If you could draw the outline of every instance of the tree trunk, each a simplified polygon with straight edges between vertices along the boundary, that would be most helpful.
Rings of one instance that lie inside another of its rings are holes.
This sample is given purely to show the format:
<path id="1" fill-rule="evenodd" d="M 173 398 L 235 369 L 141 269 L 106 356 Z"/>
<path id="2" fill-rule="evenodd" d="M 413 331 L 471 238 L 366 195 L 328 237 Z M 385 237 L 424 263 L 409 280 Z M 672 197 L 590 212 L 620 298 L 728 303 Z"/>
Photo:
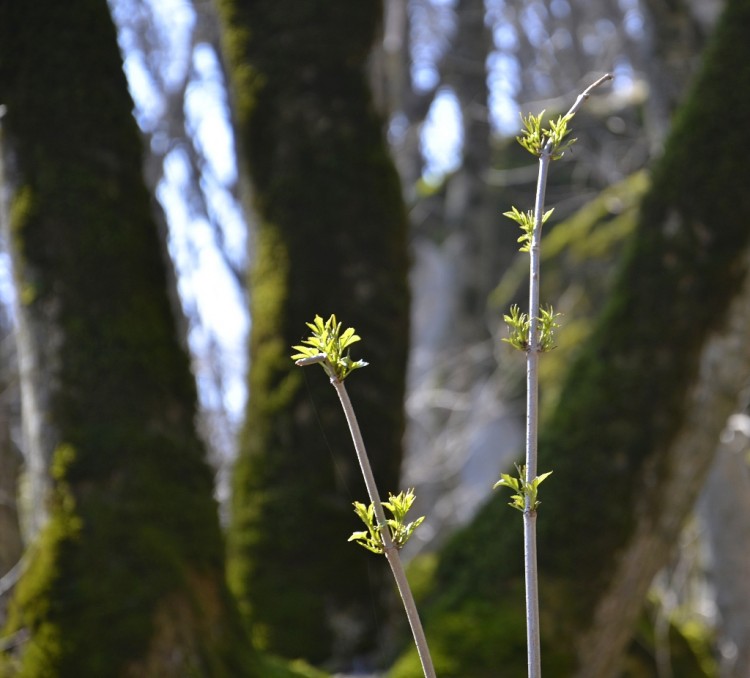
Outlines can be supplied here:
<path id="1" fill-rule="evenodd" d="M 378 593 L 385 563 L 345 542 L 357 525 L 350 502 L 366 497 L 342 413 L 324 374 L 296 369 L 289 357 L 314 316 L 335 313 L 346 326 L 354 326 L 364 339 L 353 351 L 373 365 L 347 382 L 367 442 L 380 492 L 396 492 L 401 458 L 405 361 L 408 341 L 407 224 L 399 184 L 368 89 L 366 63 L 380 20 L 381 4 L 375 1 L 313 0 L 300 4 L 291 0 L 219 0 L 225 51 L 231 75 L 242 158 L 252 178 L 254 202 L 259 218 L 252 251 L 249 401 L 234 476 L 230 535 L 230 580 L 261 643 L 277 653 L 345 666 L 373 649 L 387 614 Z"/>
<path id="2" fill-rule="evenodd" d="M 646 27 L 645 49 L 640 67 L 646 71 L 650 85 L 650 91 L 644 109 L 646 127 L 654 152 L 660 152 L 669 130 L 670 120 L 684 96 L 687 86 L 696 71 L 708 32 L 697 18 L 689 0 L 645 0 L 644 9 L 648 16 Z M 716 4 L 708 0 L 701 3 L 704 7 Z"/>
<path id="3" fill-rule="evenodd" d="M 31 555 L 31 563 L 18 588 L 11 612 L 10 629 L 27 629 L 30 639 L 20 647 L 19 669 L 22 676 L 256 676 L 254 655 L 239 629 L 224 585 L 223 546 L 213 494 L 213 477 L 195 430 L 196 394 L 187 357 L 180 346 L 167 295 L 166 275 L 148 193 L 143 183 L 141 148 L 113 27 L 105 1 L 79 0 L 66 3 L 7 0 L 0 5 L 0 98 L 7 107 L 2 129 L 3 188 L 10 196 L 6 218 L 16 282 L 23 407 L 35 494 L 38 526 L 44 524 Z"/>
<path id="4" fill-rule="evenodd" d="M 705 478 L 721 430 L 738 404 L 738 394 L 750 374 L 750 281 L 747 276 L 750 197 L 744 187 L 747 120 L 750 116 L 750 46 L 743 30 L 750 20 L 750 5 L 742 0 L 731 0 L 705 56 L 704 67 L 677 118 L 639 217 L 639 222 L 610 299 L 595 332 L 569 373 L 557 408 L 540 437 L 540 472 L 555 470 L 540 492 L 539 553 L 543 666 L 548 676 L 615 676 L 652 578 L 666 561 Z M 497 496 L 486 505 L 469 528 L 456 535 L 443 553 L 437 576 L 435 601 L 427 615 L 427 630 L 435 656 L 447 655 L 451 662 L 440 676 L 488 676 L 493 671 L 522 676 L 524 665 L 520 520 L 514 520 L 505 504 L 507 498 Z"/>

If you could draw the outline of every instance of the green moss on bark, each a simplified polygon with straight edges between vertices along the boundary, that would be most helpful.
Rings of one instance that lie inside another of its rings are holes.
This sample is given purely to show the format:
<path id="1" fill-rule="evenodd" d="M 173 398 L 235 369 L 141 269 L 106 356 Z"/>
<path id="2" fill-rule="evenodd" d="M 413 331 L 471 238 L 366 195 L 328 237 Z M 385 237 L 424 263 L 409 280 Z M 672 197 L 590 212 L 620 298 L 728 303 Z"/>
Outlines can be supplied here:
<path id="1" fill-rule="evenodd" d="M 0 101 L 8 107 L 3 122 L 4 161 L 15 190 L 11 225 L 14 266 L 22 304 L 20 312 L 34 344 L 28 349 L 38 362 L 34 386 L 49 390 L 49 409 L 44 413 L 56 439 L 48 523 L 32 550 L 31 566 L 18 587 L 10 626 L 31 632 L 20 656 L 19 676 L 231 676 L 255 674 L 254 657 L 234 615 L 223 580 L 224 547 L 213 497 L 213 478 L 194 426 L 196 395 L 187 357 L 181 348 L 168 300 L 165 268 L 148 194 L 142 180 L 140 143 L 111 19 L 104 1 L 82 0 L 66 3 L 9 0 L 0 6 Z"/>
<path id="2" fill-rule="evenodd" d="M 624 258 L 611 297 L 594 333 L 568 375 L 557 407 L 540 436 L 540 471 L 554 469 L 554 477 L 544 485 L 538 527 L 543 647 L 542 658 L 547 675 L 568 676 L 575 658 L 575 639 L 590 625 L 593 611 L 613 572 L 618 552 L 628 543 L 634 523 L 633 508 L 640 493 L 651 492 L 651 511 L 659 512 L 659 494 L 644 487 L 644 469 L 653 468 L 652 488 L 657 488 L 663 468 L 659 461 L 683 421 L 688 387 L 697 375 L 700 351 L 710 334 L 723 325 L 729 304 L 746 273 L 743 261 L 750 233 L 750 196 L 745 188 L 747 120 L 750 115 L 750 46 L 743 31 L 750 21 L 750 5 L 742 0 L 731 0 L 704 59 L 704 67 L 675 123 L 663 157 L 657 164 L 628 253 Z M 517 607 L 523 565 L 520 524 L 505 505 L 506 497 L 496 496 L 483 508 L 470 526 L 455 536 L 442 553 L 432 606 L 427 612 L 427 632 L 437 655 L 453 652 L 460 670 L 437 673 L 446 678 L 493 675 L 492 670 L 519 676 L 525 671 L 525 652 L 517 652 L 512 660 L 498 664 L 488 649 L 494 646 L 498 655 L 510 640 L 490 633 L 483 639 L 488 651 L 465 650 L 462 642 L 443 647 L 448 616 L 464 615 L 468 626 L 478 601 L 493 603 L 498 620 Z"/>
<path id="3" fill-rule="evenodd" d="M 334 314 L 364 337 L 361 352 L 374 366 L 348 381 L 381 491 L 397 491 L 403 424 L 402 410 L 408 326 L 406 219 L 398 181 L 367 86 L 365 63 L 382 12 L 380 2 L 264 0 L 260 2 L 220 0 L 225 49 L 230 63 L 242 153 L 254 185 L 255 206 L 259 215 L 251 279 L 252 313 L 250 392 L 246 424 L 235 471 L 230 542 L 230 578 L 253 628 L 269 649 L 322 662 L 336 653 L 342 659 L 370 649 L 376 640 L 373 608 L 383 620 L 379 588 L 385 565 L 345 542 L 357 523 L 350 502 L 366 498 L 342 414 L 333 390 L 321 372 L 302 373 L 289 359 L 291 345 L 299 342 L 314 314 Z M 328 621 L 338 616 L 340 627 L 335 633 Z"/>

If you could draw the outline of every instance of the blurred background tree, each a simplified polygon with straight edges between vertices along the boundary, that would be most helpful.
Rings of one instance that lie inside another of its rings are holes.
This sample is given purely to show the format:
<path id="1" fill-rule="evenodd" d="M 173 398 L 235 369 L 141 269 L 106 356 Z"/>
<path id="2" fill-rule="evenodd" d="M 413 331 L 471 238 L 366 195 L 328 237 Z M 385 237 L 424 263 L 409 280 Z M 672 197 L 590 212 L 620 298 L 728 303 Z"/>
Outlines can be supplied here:
<path id="1" fill-rule="evenodd" d="M 168 272 L 150 197 L 142 177 L 142 151 L 112 20 L 105 4 L 82 1 L 65 5 L 6 2 L 0 12 L 0 93 L 5 107 L 2 132 L 3 221 L 16 283 L 15 315 L 26 464 L 26 508 L 30 540 L 28 564 L 15 591 L 6 629 L 14 634 L 16 657 L 6 670 L 28 676 L 79 675 L 210 676 L 261 675 L 252 646 L 243 633 L 224 580 L 224 547 L 213 490 L 213 476 L 195 427 L 196 390 L 168 298 Z"/>
<path id="2" fill-rule="evenodd" d="M 220 1 L 226 56 L 230 69 L 241 162 L 248 168 L 258 223 L 253 236 L 253 257 L 249 280 L 251 305 L 249 399 L 233 475 L 229 536 L 229 578 L 257 639 L 270 650 L 344 668 L 381 646 L 382 622 L 388 619 L 388 600 L 381 597 L 385 560 L 374 560 L 341 538 L 352 530 L 352 502 L 367 496 L 335 393 L 326 380 L 305 375 L 289 360 L 291 345 L 300 342 L 315 314 L 336 316 L 368 339 L 362 350 L 373 367 L 366 378 L 349 381 L 380 489 L 397 493 L 404 425 L 403 407 L 409 322 L 407 220 L 398 177 L 368 87 L 365 65 L 380 22 L 380 3 L 321 0 L 305 3 Z"/>

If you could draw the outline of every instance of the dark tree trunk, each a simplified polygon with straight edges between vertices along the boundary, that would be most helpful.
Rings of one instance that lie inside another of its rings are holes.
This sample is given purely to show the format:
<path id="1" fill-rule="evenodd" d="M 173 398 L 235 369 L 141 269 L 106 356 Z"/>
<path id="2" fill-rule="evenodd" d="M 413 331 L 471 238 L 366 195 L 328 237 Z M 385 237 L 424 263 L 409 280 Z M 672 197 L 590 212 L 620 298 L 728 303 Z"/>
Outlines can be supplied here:
<path id="1" fill-rule="evenodd" d="M 11 628 L 26 628 L 30 639 L 20 647 L 19 665 L 22 676 L 256 676 L 254 655 L 240 631 L 224 583 L 224 549 L 213 493 L 213 477 L 195 430 L 196 392 L 187 357 L 180 346 L 167 295 L 167 280 L 149 195 L 143 183 L 140 142 L 111 19 L 105 1 L 35 2 L 7 0 L 0 5 L 0 100 L 8 108 L 2 122 L 3 190 L 10 195 L 6 217 L 18 294 L 19 345 L 24 413 L 37 502 L 45 502 L 46 510 L 37 514 L 41 530 L 11 608 Z"/>
<path id="2" fill-rule="evenodd" d="M 353 351 L 373 365 L 347 381 L 368 446 L 381 493 L 397 492 L 403 429 L 404 376 L 408 337 L 407 224 L 399 183 L 368 88 L 366 62 L 380 22 L 380 1 L 317 0 L 301 3 L 290 0 L 220 0 L 225 50 L 231 75 L 242 158 L 250 174 L 259 224 L 253 238 L 251 294 L 250 398 L 234 476 L 230 546 L 230 580 L 259 639 L 271 650 L 289 656 L 304 656 L 318 663 L 333 658 L 346 665 L 355 656 L 372 651 L 386 618 L 381 591 L 385 564 L 345 540 L 358 527 L 350 503 L 366 497 L 339 403 L 322 372 L 295 369 L 289 348 L 307 334 L 306 321 L 333 313 L 365 339 Z"/>

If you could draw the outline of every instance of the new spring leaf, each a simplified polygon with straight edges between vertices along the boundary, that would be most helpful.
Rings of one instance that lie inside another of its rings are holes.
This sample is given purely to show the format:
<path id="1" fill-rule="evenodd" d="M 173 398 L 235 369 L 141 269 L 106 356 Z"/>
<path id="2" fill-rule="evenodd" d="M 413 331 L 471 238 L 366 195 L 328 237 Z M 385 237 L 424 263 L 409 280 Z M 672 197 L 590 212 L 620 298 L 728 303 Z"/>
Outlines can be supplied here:
<path id="1" fill-rule="evenodd" d="M 389 500 L 382 503 L 383 508 L 389 511 L 392 517 L 387 520 L 387 525 L 390 530 L 391 539 L 395 547 L 400 549 L 407 543 L 414 531 L 424 521 L 424 515 L 411 522 L 406 523 L 406 516 L 414 501 L 415 497 L 413 488 L 395 495 L 389 494 Z M 376 520 L 374 505 L 366 506 L 360 502 L 353 502 L 354 510 L 365 525 L 366 530 L 353 532 L 347 541 L 354 541 L 373 553 L 380 554 L 384 553 L 384 545 L 381 533 L 381 529 Z"/>
<path id="2" fill-rule="evenodd" d="M 537 157 L 541 156 L 543 152 L 547 152 L 552 159 L 558 159 L 563 156 L 564 152 L 574 144 L 576 139 L 565 139 L 569 133 L 568 124 L 573 117 L 570 113 L 563 116 L 558 116 L 557 120 L 550 120 L 547 128 L 542 128 L 542 119 L 544 110 L 537 117 L 530 113 L 527 117 L 521 116 L 523 127 L 521 135 L 517 137 L 518 143 L 528 151 Z"/>
<path id="3" fill-rule="evenodd" d="M 503 213 L 503 215 L 518 223 L 522 230 L 522 234 L 516 241 L 521 243 L 520 252 L 529 252 L 531 246 L 534 229 L 534 215 L 533 211 L 520 212 L 516 207 L 512 207 L 511 211 Z M 546 223 L 548 219 L 554 211 L 553 207 L 542 215 L 542 224 Z"/>
<path id="4" fill-rule="evenodd" d="M 349 354 L 349 347 L 361 339 L 355 332 L 354 328 L 348 328 L 342 332 L 342 324 L 338 322 L 335 315 L 331 315 L 326 322 L 317 314 L 312 323 L 306 323 L 313 333 L 299 345 L 292 346 L 297 352 L 290 357 L 301 367 L 318 361 L 322 365 L 330 377 L 342 381 L 354 370 L 365 366 L 369 364 L 363 360 L 353 361 Z"/>
<path id="5" fill-rule="evenodd" d="M 529 482 L 525 480 L 525 466 L 517 466 L 518 477 L 511 476 L 510 474 L 501 474 L 500 480 L 493 486 L 493 490 L 499 487 L 507 487 L 514 492 L 509 503 L 510 506 L 522 512 L 526 511 L 526 501 L 528 497 L 529 510 L 536 511 L 541 502 L 538 499 L 538 487 L 544 480 L 552 474 L 552 471 L 544 473 L 536 477 Z"/>

